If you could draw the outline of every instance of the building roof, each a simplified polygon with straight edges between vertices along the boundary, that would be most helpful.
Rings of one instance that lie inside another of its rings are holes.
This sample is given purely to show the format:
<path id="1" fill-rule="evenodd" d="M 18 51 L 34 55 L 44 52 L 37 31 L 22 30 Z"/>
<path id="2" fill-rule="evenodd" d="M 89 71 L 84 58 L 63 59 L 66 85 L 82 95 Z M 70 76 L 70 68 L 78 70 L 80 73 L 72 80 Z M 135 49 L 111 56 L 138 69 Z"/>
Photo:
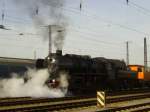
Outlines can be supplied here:
<path id="1" fill-rule="evenodd" d="M 144 67 L 143 65 L 139 65 L 135 64 L 136 65 L 127 65 L 129 66 L 133 66 Z"/>
<path id="2" fill-rule="evenodd" d="M 35 64 L 35 61 L 37 61 L 32 59 L 28 59 L 14 58 L 4 57 L 0 57 L 0 63 L 7 64 L 7 63 L 10 64 L 12 63 L 13 65 L 13 63 L 18 64 Z"/>

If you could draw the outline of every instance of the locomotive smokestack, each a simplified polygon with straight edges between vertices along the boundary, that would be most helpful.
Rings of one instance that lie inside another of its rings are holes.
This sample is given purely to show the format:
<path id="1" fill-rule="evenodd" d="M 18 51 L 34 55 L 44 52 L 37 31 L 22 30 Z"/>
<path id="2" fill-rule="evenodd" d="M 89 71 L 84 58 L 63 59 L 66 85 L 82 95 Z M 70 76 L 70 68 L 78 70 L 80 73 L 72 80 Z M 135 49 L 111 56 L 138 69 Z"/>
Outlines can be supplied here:
<path id="1" fill-rule="evenodd" d="M 62 54 L 62 50 L 56 50 L 56 55 L 61 56 Z"/>

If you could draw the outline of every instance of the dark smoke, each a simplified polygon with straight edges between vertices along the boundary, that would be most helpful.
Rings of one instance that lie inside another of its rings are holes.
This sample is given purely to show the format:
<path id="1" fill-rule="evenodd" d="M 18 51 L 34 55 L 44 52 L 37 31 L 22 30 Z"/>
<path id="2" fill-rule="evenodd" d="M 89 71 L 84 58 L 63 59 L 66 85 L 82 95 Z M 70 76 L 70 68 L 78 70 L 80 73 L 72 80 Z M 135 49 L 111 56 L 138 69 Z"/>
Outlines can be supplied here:
<path id="1" fill-rule="evenodd" d="M 65 0 L 14 0 L 15 4 L 19 9 L 23 13 L 27 14 L 32 20 L 34 24 L 37 29 L 42 26 L 54 25 L 59 27 L 58 30 L 61 30 L 59 29 L 60 27 L 64 30 L 63 31 L 53 32 L 55 33 L 54 40 L 54 45 L 56 48 L 57 49 L 62 50 L 63 44 L 65 38 L 67 23 L 67 19 L 62 11 L 62 8 L 65 4 Z"/>
<path id="2" fill-rule="evenodd" d="M 62 50 L 63 46 L 66 33 L 66 29 L 63 28 L 65 27 L 58 27 L 57 26 L 56 33 L 54 40 L 54 45 L 57 50 Z"/>

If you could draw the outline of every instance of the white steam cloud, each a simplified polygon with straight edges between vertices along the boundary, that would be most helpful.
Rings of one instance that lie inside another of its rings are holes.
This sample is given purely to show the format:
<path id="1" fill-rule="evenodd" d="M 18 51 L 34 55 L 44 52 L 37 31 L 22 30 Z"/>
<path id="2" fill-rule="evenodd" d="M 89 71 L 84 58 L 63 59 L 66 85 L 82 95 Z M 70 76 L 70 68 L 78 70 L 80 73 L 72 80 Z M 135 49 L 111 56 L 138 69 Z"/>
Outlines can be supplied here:
<path id="1" fill-rule="evenodd" d="M 12 78 L 6 79 L 0 79 L 0 97 L 22 97 L 26 96 L 35 97 L 63 97 L 67 91 L 68 84 L 67 79 L 67 75 L 60 75 L 60 86 L 59 84 L 60 89 L 48 88 L 48 87 L 45 83 L 47 80 L 49 76 L 48 70 L 39 70 L 29 69 L 26 74 L 27 80 L 28 78 L 27 83 L 24 79 L 24 77 L 22 77 L 18 74 L 14 74 L 13 73 Z M 28 15 L 32 20 L 34 24 L 37 29 L 38 32 L 39 28 L 38 26 L 42 26 L 44 27 L 42 28 L 47 28 L 43 26 L 53 25 L 57 26 L 60 28 L 58 29 L 56 28 L 55 30 L 54 45 L 56 49 L 62 50 L 63 44 L 65 38 L 66 32 L 66 27 L 68 26 L 66 17 L 64 15 L 62 11 L 62 8 L 65 4 L 65 0 L 13 0 L 14 4 L 18 9 L 19 11 L 25 15 Z"/>
<path id="2" fill-rule="evenodd" d="M 0 82 L 0 97 L 32 97 L 51 97 L 49 98 L 58 97 L 64 97 L 66 90 L 65 92 L 60 89 L 49 88 L 45 83 L 49 77 L 49 74 L 47 69 L 41 70 L 29 69 L 26 74 L 25 74 L 28 80 L 26 81 L 25 82 L 24 77 L 20 77 L 19 74 L 14 74 L 12 78 L 6 79 L 1 79 Z M 63 82 L 63 86 L 63 87 L 67 88 L 68 87 L 67 80 L 64 80 L 67 82 Z M 64 83 L 65 83 L 67 84 L 64 85 Z"/>
<path id="3" fill-rule="evenodd" d="M 60 83 L 59 86 L 62 91 L 63 91 L 63 93 L 67 94 L 68 90 L 69 82 L 68 81 L 69 77 L 67 73 L 65 72 L 61 72 L 59 78 Z"/>

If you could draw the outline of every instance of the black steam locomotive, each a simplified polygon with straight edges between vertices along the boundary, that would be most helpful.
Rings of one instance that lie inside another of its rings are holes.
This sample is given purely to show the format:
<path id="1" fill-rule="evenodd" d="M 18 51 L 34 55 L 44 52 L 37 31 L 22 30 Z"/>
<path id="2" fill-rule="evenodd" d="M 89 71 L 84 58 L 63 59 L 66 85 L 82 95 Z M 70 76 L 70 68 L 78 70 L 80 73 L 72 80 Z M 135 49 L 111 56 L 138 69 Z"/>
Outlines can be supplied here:
<path id="1" fill-rule="evenodd" d="M 141 85 L 139 81 L 138 79 L 137 81 L 137 73 L 130 70 L 126 65 L 124 61 L 111 59 L 107 59 L 102 57 L 92 58 L 89 56 L 84 56 L 72 54 L 68 54 L 62 55 L 62 51 L 58 50 L 57 49 L 56 53 L 52 53 L 45 59 L 38 59 L 36 62 L 36 66 L 38 69 L 43 68 L 48 68 L 50 73 L 50 76 L 48 81 L 47 82 L 50 86 L 55 87 L 59 87 L 60 78 L 61 73 L 63 73 L 67 74 L 67 79 L 69 82 L 68 91 L 72 93 L 73 94 L 90 94 L 94 93 L 98 90 L 117 90 L 133 88 L 138 87 Z"/>

